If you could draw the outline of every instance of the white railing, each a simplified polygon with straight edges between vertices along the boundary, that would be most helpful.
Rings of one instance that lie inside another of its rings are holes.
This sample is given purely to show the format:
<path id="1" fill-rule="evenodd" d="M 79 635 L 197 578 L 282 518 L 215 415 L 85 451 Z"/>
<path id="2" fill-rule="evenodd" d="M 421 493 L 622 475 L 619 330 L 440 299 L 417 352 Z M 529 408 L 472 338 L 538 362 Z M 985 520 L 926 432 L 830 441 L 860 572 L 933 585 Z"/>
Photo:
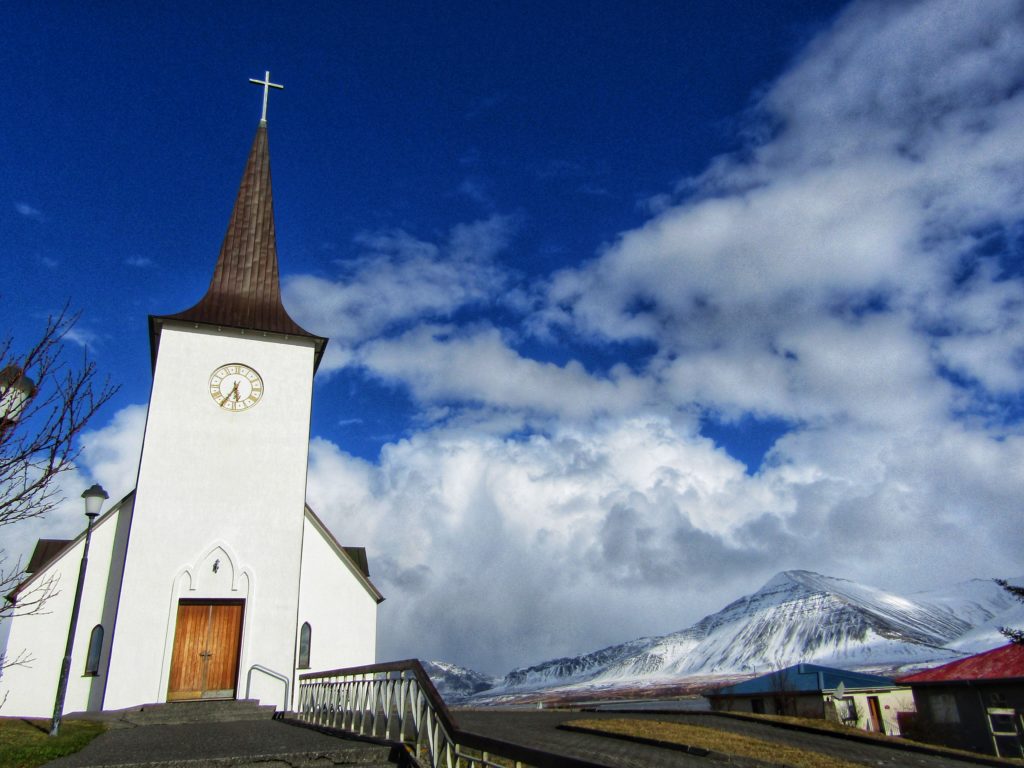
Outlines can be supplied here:
<path id="1" fill-rule="evenodd" d="M 405 745 L 417 759 L 423 758 L 431 768 L 498 768 L 533 766 L 537 768 L 602 768 L 597 764 L 461 731 L 418 660 L 407 661 L 304 674 L 299 677 L 298 721 L 311 725 Z"/>
<path id="2" fill-rule="evenodd" d="M 290 695 L 290 681 L 288 677 L 280 673 L 259 664 L 253 664 L 248 671 L 246 681 L 246 695 L 247 700 L 251 695 L 252 679 L 253 672 L 260 672 L 269 676 L 283 683 L 284 687 L 284 697 L 282 701 L 282 709 L 287 710 L 291 704 Z"/>

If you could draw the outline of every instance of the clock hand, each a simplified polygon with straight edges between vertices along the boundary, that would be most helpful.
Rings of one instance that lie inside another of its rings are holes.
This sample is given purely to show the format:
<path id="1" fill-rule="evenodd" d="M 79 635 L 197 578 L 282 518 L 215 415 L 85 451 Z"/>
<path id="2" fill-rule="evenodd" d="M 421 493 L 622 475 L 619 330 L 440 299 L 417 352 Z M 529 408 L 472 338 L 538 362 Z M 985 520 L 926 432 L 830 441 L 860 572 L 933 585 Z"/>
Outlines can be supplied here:
<path id="1" fill-rule="evenodd" d="M 221 407 L 222 407 L 231 400 L 232 397 L 234 397 L 235 401 L 238 402 L 238 389 L 239 383 L 236 381 L 231 391 L 221 402 Z"/>

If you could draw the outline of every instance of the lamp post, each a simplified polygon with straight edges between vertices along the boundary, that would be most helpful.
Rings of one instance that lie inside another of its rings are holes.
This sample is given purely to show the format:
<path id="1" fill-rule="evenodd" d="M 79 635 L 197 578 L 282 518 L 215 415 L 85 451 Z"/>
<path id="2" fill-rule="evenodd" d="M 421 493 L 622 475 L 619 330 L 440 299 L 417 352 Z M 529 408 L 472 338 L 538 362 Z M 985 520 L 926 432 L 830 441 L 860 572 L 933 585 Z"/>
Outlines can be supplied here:
<path id="1" fill-rule="evenodd" d="M 86 535 L 71 615 L 67 642 L 59 679 L 52 721 L 49 736 L 55 736 L 59 733 L 71 662 L 74 641 L 87 566 L 92 527 L 95 519 L 99 514 L 104 501 L 110 497 L 99 484 L 95 484 L 82 493 L 82 497 L 85 501 L 85 513 L 88 519 Z"/>

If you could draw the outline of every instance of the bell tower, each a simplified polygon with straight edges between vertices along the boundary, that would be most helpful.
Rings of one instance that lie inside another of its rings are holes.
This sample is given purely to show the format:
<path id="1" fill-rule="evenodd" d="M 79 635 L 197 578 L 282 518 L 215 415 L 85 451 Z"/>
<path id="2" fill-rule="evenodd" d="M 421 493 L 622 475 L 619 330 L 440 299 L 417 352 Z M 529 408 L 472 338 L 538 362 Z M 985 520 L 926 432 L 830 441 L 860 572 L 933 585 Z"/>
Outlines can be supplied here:
<path id="1" fill-rule="evenodd" d="M 274 223 L 265 99 L 272 85 L 268 72 L 264 81 L 264 106 L 209 287 L 197 305 L 176 314 L 149 317 L 154 376 L 113 635 L 103 709 L 115 709 L 145 701 L 252 696 L 285 708 L 294 668 L 313 376 L 327 341 L 302 329 L 288 314 L 281 301 Z"/>

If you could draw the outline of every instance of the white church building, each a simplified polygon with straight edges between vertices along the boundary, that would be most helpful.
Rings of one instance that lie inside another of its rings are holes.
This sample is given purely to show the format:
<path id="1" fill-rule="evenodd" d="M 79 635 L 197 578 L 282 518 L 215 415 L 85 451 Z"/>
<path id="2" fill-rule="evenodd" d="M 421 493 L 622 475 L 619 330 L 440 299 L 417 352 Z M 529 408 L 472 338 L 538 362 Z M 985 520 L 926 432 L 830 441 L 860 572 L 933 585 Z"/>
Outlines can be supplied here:
<path id="1" fill-rule="evenodd" d="M 282 709 L 294 708 L 299 673 L 375 663 L 377 605 L 384 599 L 370 580 L 364 549 L 341 546 L 305 501 L 313 377 L 327 342 L 296 325 L 282 305 L 277 260 L 265 111 L 257 130 L 209 289 L 195 306 L 177 314 L 149 316 L 153 380 L 136 488 L 94 521 L 64 709 L 64 713 L 117 709 L 176 700 L 254 698 Z M 68 541 L 41 540 L 29 565 L 30 575 L 6 598 L 19 607 L 50 591 L 42 610 L 12 618 L 7 648 L 10 659 L 24 651 L 30 661 L 4 670 L 0 683 L 2 715 L 48 717 L 52 714 L 86 535 Z"/>

